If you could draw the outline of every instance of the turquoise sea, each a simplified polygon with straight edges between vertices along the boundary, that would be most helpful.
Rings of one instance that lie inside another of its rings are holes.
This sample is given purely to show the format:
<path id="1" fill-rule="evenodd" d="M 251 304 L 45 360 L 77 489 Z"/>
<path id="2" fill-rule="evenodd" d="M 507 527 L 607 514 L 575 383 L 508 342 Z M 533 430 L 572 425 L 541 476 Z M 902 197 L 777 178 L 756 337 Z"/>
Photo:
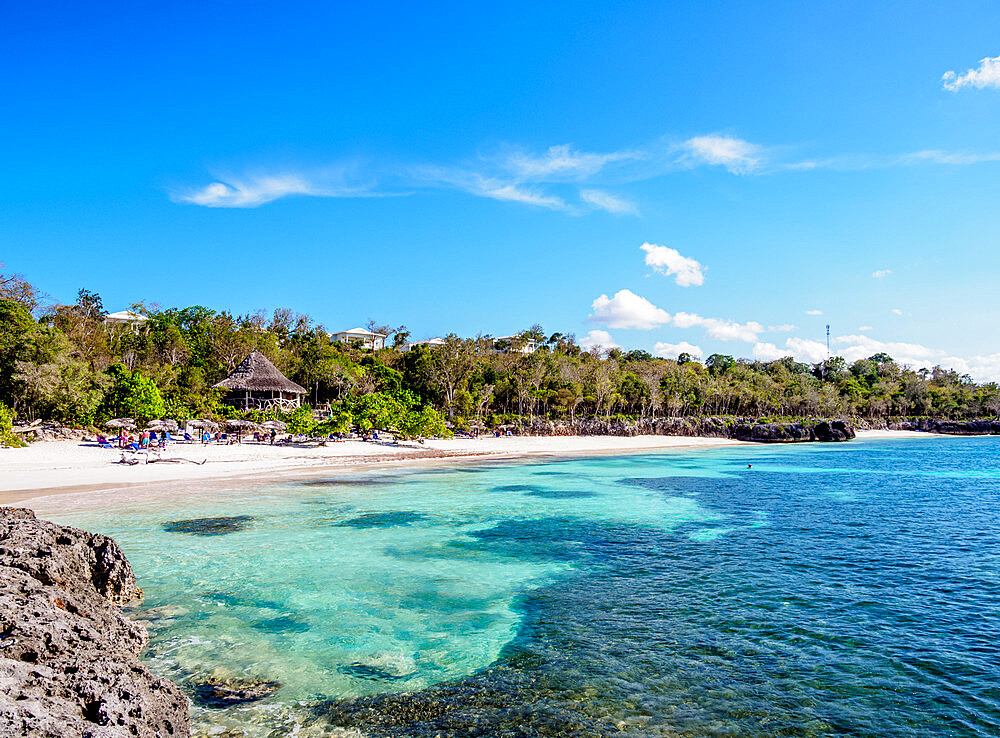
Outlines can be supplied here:
<path id="1" fill-rule="evenodd" d="M 72 509 L 74 497 L 63 498 L 59 513 L 39 510 L 44 517 L 112 535 L 128 554 L 147 597 L 133 615 L 146 621 L 152 634 L 146 662 L 196 696 L 204 678 L 250 677 L 282 684 L 265 700 L 222 709 L 195 699 L 193 716 L 201 734 L 423 736 L 828 736 L 996 736 L 1000 727 L 1000 438 L 929 438 L 773 447 L 733 447 L 534 462 L 382 470 L 303 481 L 177 491 L 176 496 L 129 496 L 108 509 Z"/>

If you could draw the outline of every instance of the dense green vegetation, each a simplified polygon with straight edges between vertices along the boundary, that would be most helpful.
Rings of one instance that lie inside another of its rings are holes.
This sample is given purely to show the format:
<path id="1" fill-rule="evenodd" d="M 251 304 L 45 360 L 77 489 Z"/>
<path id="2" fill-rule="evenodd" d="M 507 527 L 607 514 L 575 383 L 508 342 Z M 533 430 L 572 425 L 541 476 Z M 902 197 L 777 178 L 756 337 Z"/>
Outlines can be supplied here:
<path id="1" fill-rule="evenodd" d="M 849 365 L 840 356 L 818 365 L 801 364 L 790 358 L 769 362 L 748 361 L 717 353 L 701 363 L 683 355 L 675 361 L 655 358 L 645 351 L 612 351 L 603 355 L 582 350 L 571 335 L 546 335 L 538 325 L 522 332 L 520 341 L 537 340 L 540 349 L 530 354 L 517 351 L 518 345 L 498 345 L 489 337 L 447 337 L 444 345 L 400 351 L 408 336 L 405 327 L 372 326 L 390 335 L 393 346 L 376 352 L 331 340 L 325 328 L 288 310 L 237 316 L 197 306 L 178 309 L 135 306 L 150 319 L 141 329 L 104 325 L 104 308 L 99 295 L 81 289 L 76 304 L 40 307 L 37 289 L 17 276 L 0 274 L 0 402 L 15 412 L 20 422 L 40 417 L 74 425 L 91 425 L 113 417 L 227 418 L 240 414 L 223 403 L 223 391 L 212 389 L 255 347 L 267 355 L 284 374 L 308 389 L 307 403 L 325 408 L 327 420 L 317 428 L 308 410 L 286 417 L 298 430 L 394 427 L 411 435 L 444 432 L 444 417 L 460 428 L 475 420 L 490 426 L 520 418 L 648 417 L 713 415 L 806 417 L 815 416 L 882 418 L 893 416 L 928 416 L 953 419 L 996 416 L 1000 410 L 1000 390 L 995 383 L 979 384 L 948 369 L 899 367 L 888 355 L 876 355 Z"/>

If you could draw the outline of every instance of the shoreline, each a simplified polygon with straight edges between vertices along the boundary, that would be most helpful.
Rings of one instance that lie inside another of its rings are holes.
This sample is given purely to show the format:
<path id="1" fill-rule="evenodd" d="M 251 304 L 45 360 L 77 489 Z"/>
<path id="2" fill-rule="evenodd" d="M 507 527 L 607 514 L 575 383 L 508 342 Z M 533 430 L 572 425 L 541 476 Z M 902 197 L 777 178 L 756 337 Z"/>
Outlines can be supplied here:
<path id="1" fill-rule="evenodd" d="M 160 483 L 213 482 L 252 478 L 292 478 L 405 465 L 421 466 L 464 461 L 511 461 L 528 458 L 627 453 L 657 450 L 710 448 L 754 444 L 719 438 L 656 436 L 600 436 L 532 437 L 432 440 L 422 443 L 377 444 L 353 441 L 318 447 L 280 447 L 252 444 L 203 447 L 199 444 L 176 444 L 163 454 L 169 458 L 182 458 L 197 463 L 158 463 L 130 466 L 119 463 L 121 452 L 74 440 L 41 442 L 22 449 L 10 449 L 0 454 L 0 504 L 12 504 L 53 495 L 137 487 Z M 205 465 L 196 464 L 205 458 Z"/>
<path id="2" fill-rule="evenodd" d="M 119 463 L 121 451 L 102 449 L 90 443 L 73 440 L 40 442 L 26 448 L 0 451 L 0 505 L 20 504 L 64 494 L 95 493 L 167 483 L 204 483 L 211 486 L 250 479 L 287 480 L 381 468 L 438 466 L 446 463 L 516 461 L 539 457 L 598 456 L 672 450 L 695 450 L 725 447 L 769 445 L 712 437 L 666 436 L 519 436 L 498 438 L 429 440 L 424 443 L 376 444 L 357 441 L 330 444 L 324 447 L 280 447 L 252 444 L 204 447 L 199 444 L 176 444 L 163 455 L 206 464 L 159 463 L 130 466 Z M 884 440 L 946 436 L 918 431 L 873 431 L 858 431 L 858 440 Z"/>

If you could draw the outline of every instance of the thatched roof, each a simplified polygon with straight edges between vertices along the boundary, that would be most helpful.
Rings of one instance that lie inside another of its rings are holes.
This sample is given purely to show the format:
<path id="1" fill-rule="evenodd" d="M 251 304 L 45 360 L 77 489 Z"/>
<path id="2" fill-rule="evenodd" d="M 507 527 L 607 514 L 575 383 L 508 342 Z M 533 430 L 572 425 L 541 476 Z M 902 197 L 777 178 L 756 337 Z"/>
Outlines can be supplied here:
<path id="1" fill-rule="evenodd" d="M 254 350 L 239 364 L 227 378 L 214 386 L 218 388 L 245 391 L 277 391 L 301 394 L 306 393 L 305 388 L 291 381 L 280 372 L 267 357 L 258 350 Z"/>

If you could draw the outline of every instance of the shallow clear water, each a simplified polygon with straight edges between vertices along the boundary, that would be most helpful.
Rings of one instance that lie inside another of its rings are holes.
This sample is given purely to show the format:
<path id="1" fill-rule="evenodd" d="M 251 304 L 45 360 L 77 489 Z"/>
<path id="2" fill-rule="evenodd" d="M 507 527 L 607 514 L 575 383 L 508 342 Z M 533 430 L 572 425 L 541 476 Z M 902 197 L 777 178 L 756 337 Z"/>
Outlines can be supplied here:
<path id="1" fill-rule="evenodd" d="M 739 447 L 522 464 L 456 467 L 404 474 L 397 471 L 179 495 L 174 499 L 131 497 L 110 510 L 65 510 L 76 498 L 61 499 L 62 512 L 39 511 L 48 518 L 113 535 L 127 554 L 147 595 L 138 616 L 151 628 L 150 666 L 190 690 L 207 675 L 253 677 L 282 683 L 267 700 L 224 710 L 194 704 L 198 729 L 237 725 L 249 735 L 319 734 L 338 726 L 372 735 L 997 735 L 1000 727 L 1000 438 L 929 439 L 783 447 Z"/>

